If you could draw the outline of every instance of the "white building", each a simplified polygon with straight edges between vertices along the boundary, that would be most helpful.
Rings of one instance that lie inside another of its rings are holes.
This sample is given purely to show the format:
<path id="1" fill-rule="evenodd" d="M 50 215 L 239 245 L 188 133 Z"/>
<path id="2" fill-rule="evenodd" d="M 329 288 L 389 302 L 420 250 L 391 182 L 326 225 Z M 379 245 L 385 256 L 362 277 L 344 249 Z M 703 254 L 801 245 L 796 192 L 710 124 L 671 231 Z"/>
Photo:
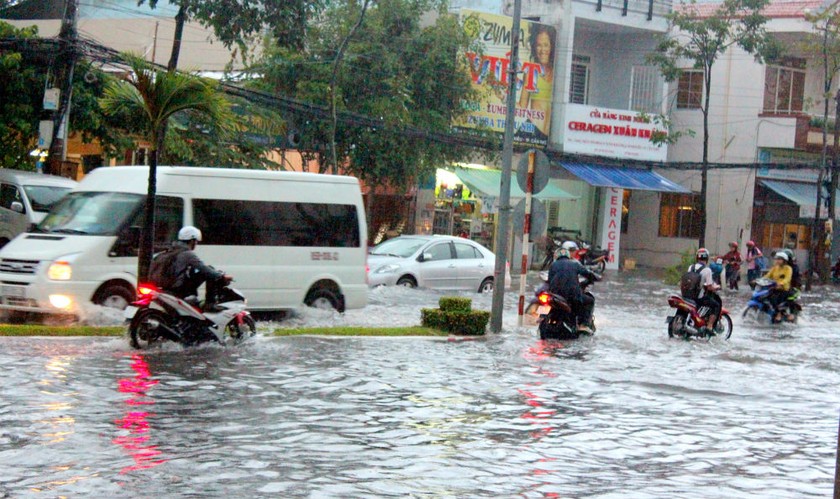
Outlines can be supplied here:
<path id="1" fill-rule="evenodd" d="M 819 1 L 773 2 L 763 13 L 770 18 L 766 28 L 784 43 L 786 52 L 781 60 L 763 64 L 737 47 L 727 51 L 714 65 L 711 84 L 709 161 L 716 163 L 749 163 L 762 162 L 783 163 L 790 160 L 818 164 L 822 143 L 821 131 L 814 124 L 813 117 L 822 116 L 824 97 L 821 61 L 802 53 L 799 44 L 814 29 L 805 18 L 806 12 L 817 12 L 823 3 Z M 810 231 L 816 198 L 816 172 L 787 172 L 746 169 L 710 171 L 708 180 L 706 245 L 713 254 L 725 253 L 729 242 L 755 240 L 765 252 L 789 244 L 798 250 L 800 260 L 805 261 L 810 243 Z M 696 248 L 697 238 L 695 205 L 700 193 L 700 171 L 681 173 L 668 172 L 664 175 L 692 189 L 693 195 L 658 195 L 632 196 L 629 207 L 627 233 L 622 242 L 623 254 L 655 267 L 673 264 L 680 252 Z M 702 155 L 702 114 L 699 108 L 703 90 L 702 71 L 691 70 L 688 64 L 679 81 L 669 86 L 665 103 L 676 130 L 695 130 L 695 137 L 685 136 L 669 148 L 668 161 L 700 162 Z M 717 4 L 701 4 L 697 7 L 699 15 L 710 15 Z"/>

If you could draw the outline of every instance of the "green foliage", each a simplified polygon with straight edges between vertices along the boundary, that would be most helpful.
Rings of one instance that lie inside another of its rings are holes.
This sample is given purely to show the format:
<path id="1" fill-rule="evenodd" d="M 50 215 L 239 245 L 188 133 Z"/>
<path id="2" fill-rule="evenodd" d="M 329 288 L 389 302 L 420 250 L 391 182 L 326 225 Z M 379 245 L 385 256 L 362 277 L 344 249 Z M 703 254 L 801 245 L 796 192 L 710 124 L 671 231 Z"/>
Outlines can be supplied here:
<path id="1" fill-rule="evenodd" d="M 464 297 L 441 297 L 439 300 L 439 309 L 445 312 L 470 312 L 472 309 L 472 299 Z"/>
<path id="2" fill-rule="evenodd" d="M 378 328 L 356 327 L 331 327 L 327 328 L 279 328 L 274 330 L 273 334 L 276 336 L 293 336 L 308 335 L 331 336 L 386 336 L 390 337 L 413 336 L 441 336 L 445 335 L 439 330 L 425 327 L 384 327 Z"/>
<path id="3" fill-rule="evenodd" d="M 369 7 L 363 23 L 349 42 L 336 81 L 337 108 L 380 118 L 387 129 L 358 127 L 339 121 L 336 137 L 337 158 L 345 158 L 344 170 L 372 185 L 384 183 L 405 188 L 418 176 L 431 172 L 441 164 L 466 158 L 471 151 L 462 147 L 440 144 L 401 132 L 401 126 L 412 126 L 433 132 L 449 133 L 454 118 L 464 112 L 459 104 L 473 93 L 468 73 L 459 64 L 456 54 L 471 43 L 455 16 L 443 14 L 431 25 L 422 25 L 421 18 L 431 9 L 442 9 L 443 3 L 421 0 L 380 0 Z M 318 22 L 308 27 L 303 51 L 271 43 L 266 48 L 262 57 L 250 70 L 261 79 L 250 83 L 261 89 L 329 107 L 333 62 L 341 43 L 359 16 L 360 3 L 347 0 L 329 4 Z M 326 172 L 330 153 L 330 120 L 301 115 L 288 114 L 288 126 L 300 132 L 305 159 L 319 161 L 322 172 Z"/>
<path id="4" fill-rule="evenodd" d="M 53 60 L 36 51 L 17 52 L 12 50 L 0 51 L 0 132 L 0 167 L 34 170 L 34 162 L 28 153 L 37 145 L 39 120 L 49 118 L 43 110 L 43 99 L 45 86 Z M 96 100 L 111 77 L 86 62 L 79 62 L 74 75 L 70 124 L 72 132 L 80 132 L 85 143 L 98 139 L 108 155 L 130 144 L 101 111 Z M 8 40 L 28 40 L 37 38 L 38 33 L 36 27 L 18 28 L 0 21 L 0 38 Z"/>
<path id="5" fill-rule="evenodd" d="M 692 264 L 696 263 L 696 259 L 695 250 L 689 249 L 680 254 L 680 259 L 679 263 L 667 268 L 664 280 L 665 284 L 670 285 L 678 285 L 683 275 Z"/>
<path id="6" fill-rule="evenodd" d="M 68 326 L 19 325 L 12 325 L 2 324 L 0 327 L 0 336 L 41 336 L 50 337 L 83 336 L 121 336 L 125 334 L 125 327 Z"/>
<path id="7" fill-rule="evenodd" d="M 326 2 L 322 0 L 250 0 L 246 2 L 232 2 L 228 0 L 167 0 L 171 3 L 183 9 L 187 20 L 193 20 L 213 30 L 217 38 L 228 48 L 236 46 L 244 56 L 248 53 L 250 45 L 267 33 L 278 45 L 301 49 L 305 40 L 306 29 L 311 19 L 321 12 Z M 138 0 L 138 5 L 149 4 L 152 9 L 156 8 L 160 0 Z"/>
<path id="8" fill-rule="evenodd" d="M 204 118 L 209 121 L 220 134 L 233 133 L 234 121 L 229 102 L 217 90 L 217 84 L 211 80 L 181 73 L 157 69 L 139 56 L 126 54 L 122 56 L 132 69 L 124 80 L 110 82 L 106 87 L 100 103 L 105 112 L 110 116 L 122 118 L 146 138 L 154 151 L 161 143 L 162 133 L 170 118 L 187 113 Z"/>
<path id="9" fill-rule="evenodd" d="M 421 309 L 421 322 L 423 326 L 444 331 L 458 335 L 484 335 L 490 316 L 490 312 L 485 311 L 451 312 L 435 309 Z"/>

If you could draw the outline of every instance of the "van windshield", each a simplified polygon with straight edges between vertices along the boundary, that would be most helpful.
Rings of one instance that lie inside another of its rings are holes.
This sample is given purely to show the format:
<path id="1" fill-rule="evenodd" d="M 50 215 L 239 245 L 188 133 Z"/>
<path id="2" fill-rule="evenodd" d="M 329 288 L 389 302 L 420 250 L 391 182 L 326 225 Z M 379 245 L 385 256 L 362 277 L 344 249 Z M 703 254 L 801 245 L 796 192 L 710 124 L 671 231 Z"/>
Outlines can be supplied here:
<path id="1" fill-rule="evenodd" d="M 116 235 L 119 230 L 136 211 L 143 201 L 144 196 L 137 194 L 106 192 L 72 192 L 55 204 L 50 212 L 36 228 L 37 232 L 78 234 L 87 235 Z"/>
<path id="2" fill-rule="evenodd" d="M 70 192 L 71 187 L 48 186 L 26 185 L 23 188 L 28 198 L 33 211 L 40 212 L 49 212 L 52 206 L 56 204 L 59 200 Z"/>

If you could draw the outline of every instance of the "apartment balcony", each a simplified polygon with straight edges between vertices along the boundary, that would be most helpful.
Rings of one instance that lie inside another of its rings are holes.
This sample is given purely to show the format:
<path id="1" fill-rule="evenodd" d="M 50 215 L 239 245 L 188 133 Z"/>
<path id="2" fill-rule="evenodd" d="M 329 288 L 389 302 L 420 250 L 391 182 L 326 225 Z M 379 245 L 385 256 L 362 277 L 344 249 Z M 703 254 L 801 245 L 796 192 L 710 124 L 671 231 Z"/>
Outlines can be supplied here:
<path id="1" fill-rule="evenodd" d="M 784 115 L 768 113 L 762 113 L 759 117 L 759 122 L 757 128 L 757 146 L 761 148 L 788 149 L 816 153 L 820 153 L 823 148 L 823 132 L 824 126 L 822 117 L 813 116 L 806 114 L 792 114 Z M 826 131 L 826 141 L 830 149 L 834 146 L 834 120 L 830 117 Z"/>

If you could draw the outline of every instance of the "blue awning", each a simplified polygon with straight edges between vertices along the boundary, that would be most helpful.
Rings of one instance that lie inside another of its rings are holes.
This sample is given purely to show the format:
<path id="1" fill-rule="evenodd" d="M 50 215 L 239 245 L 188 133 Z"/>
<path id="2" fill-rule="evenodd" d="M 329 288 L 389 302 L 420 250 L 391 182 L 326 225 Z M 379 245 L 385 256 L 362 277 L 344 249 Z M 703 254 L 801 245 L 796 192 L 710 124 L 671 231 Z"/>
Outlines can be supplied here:
<path id="1" fill-rule="evenodd" d="M 626 168 L 610 167 L 590 164 L 572 163 L 558 163 L 565 169 L 582 180 L 593 186 L 600 187 L 609 187 L 627 189 L 679 193 L 690 193 L 690 190 L 650 170 L 634 168 Z"/>
<path id="2" fill-rule="evenodd" d="M 817 190 L 816 183 L 790 182 L 774 180 L 760 180 L 761 184 L 785 198 L 795 203 L 800 206 L 815 206 L 817 198 Z"/>

